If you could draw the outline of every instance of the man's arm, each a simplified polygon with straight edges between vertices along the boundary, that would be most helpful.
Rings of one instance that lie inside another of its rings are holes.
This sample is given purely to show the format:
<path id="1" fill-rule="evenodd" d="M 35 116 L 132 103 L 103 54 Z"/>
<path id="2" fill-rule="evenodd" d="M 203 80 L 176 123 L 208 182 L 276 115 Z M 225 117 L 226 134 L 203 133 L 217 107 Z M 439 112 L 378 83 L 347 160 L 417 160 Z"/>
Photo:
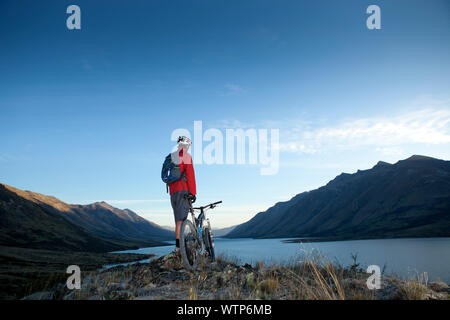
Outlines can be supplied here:
<path id="1" fill-rule="evenodd" d="M 196 187 L 195 174 L 193 166 L 193 165 L 191 157 L 189 162 L 185 164 L 185 172 L 187 180 L 188 189 L 189 191 L 192 195 L 196 195 Z"/>

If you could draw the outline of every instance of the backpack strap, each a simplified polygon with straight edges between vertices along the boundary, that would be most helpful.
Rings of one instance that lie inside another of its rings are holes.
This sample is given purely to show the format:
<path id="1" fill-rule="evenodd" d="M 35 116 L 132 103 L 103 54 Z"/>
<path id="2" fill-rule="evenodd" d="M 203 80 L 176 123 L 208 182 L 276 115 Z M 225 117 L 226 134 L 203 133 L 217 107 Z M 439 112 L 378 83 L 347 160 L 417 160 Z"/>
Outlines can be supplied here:
<path id="1" fill-rule="evenodd" d="M 186 183 L 188 194 L 190 194 L 188 182 L 186 174 L 183 172 L 183 174 L 182 178 Z"/>

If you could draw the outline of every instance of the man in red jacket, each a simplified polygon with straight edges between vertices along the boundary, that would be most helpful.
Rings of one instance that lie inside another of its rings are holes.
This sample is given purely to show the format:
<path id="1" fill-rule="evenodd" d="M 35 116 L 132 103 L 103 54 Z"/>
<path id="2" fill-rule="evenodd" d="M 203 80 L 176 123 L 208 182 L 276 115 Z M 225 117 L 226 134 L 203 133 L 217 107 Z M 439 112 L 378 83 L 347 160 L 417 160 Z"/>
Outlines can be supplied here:
<path id="1" fill-rule="evenodd" d="M 178 150 L 172 153 L 172 159 L 175 164 L 179 164 L 180 168 L 180 172 L 184 175 L 181 179 L 169 185 L 169 188 L 171 200 L 171 204 L 173 209 L 176 226 L 175 235 L 176 233 L 176 244 L 175 253 L 179 255 L 179 240 L 181 224 L 187 218 L 190 207 L 188 198 L 190 198 L 193 203 L 196 199 L 196 188 L 195 175 L 191 156 L 188 152 L 188 150 L 191 145 L 191 140 L 184 136 L 178 138 Z"/>

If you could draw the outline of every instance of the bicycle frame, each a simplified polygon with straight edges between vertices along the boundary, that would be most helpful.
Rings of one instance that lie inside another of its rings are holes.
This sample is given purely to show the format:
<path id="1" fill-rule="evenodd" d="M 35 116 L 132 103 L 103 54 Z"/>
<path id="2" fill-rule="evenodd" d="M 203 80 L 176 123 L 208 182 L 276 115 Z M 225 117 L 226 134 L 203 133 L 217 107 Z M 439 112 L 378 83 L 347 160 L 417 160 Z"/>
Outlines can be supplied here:
<path id="1" fill-rule="evenodd" d="M 197 207 L 193 207 L 192 204 L 191 198 L 185 197 L 188 201 L 192 219 L 187 219 L 182 222 L 180 240 L 180 245 L 182 250 L 181 254 L 184 264 L 190 269 L 195 269 L 197 264 L 197 257 L 201 255 L 208 254 L 212 261 L 215 259 L 214 248 L 210 223 L 208 218 L 206 218 L 206 211 L 215 207 L 223 201 L 216 202 L 205 206 Z M 196 218 L 195 214 L 195 210 L 199 210 L 200 214 Z M 204 228 L 204 222 L 206 220 L 207 224 Z M 185 233 L 187 227 L 189 229 L 188 233 Z M 190 239 L 188 245 L 186 239 Z"/>
<path id="2" fill-rule="evenodd" d="M 197 236 L 202 246 L 202 251 L 204 248 L 204 243 L 202 235 L 203 225 L 204 220 L 208 221 L 207 222 L 207 227 L 208 227 L 210 232 L 211 232 L 211 228 L 210 224 L 209 219 L 206 218 L 206 214 L 205 213 L 207 210 L 215 208 L 218 204 L 222 203 L 222 201 L 220 201 L 206 205 L 206 206 L 197 207 L 193 207 L 190 199 L 188 199 L 190 207 L 191 217 L 192 215 L 192 221 L 197 231 Z M 195 210 L 200 210 L 200 214 L 196 218 L 195 215 Z"/>
<path id="3" fill-rule="evenodd" d="M 190 211 L 192 216 L 192 220 L 197 228 L 202 228 L 203 226 L 203 222 L 205 218 L 208 223 L 208 227 L 210 228 L 210 224 L 209 221 L 206 217 L 205 211 L 212 209 L 222 202 L 223 201 L 220 201 L 206 205 L 206 206 L 197 207 L 193 207 L 191 202 L 189 199 L 190 207 Z M 195 215 L 195 210 L 200 210 L 200 213 L 196 219 Z"/>

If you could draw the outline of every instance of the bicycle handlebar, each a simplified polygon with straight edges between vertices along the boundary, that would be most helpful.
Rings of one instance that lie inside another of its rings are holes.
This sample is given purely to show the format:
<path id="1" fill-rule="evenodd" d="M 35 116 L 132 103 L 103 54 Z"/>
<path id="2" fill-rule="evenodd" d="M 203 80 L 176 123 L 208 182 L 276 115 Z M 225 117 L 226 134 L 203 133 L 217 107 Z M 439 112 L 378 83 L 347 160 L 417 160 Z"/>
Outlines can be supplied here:
<path id="1" fill-rule="evenodd" d="M 195 207 L 192 209 L 203 210 L 208 208 L 212 208 L 211 209 L 215 207 L 218 204 L 222 203 L 222 201 L 217 201 L 219 202 L 212 203 L 205 206 L 199 207 Z"/>

